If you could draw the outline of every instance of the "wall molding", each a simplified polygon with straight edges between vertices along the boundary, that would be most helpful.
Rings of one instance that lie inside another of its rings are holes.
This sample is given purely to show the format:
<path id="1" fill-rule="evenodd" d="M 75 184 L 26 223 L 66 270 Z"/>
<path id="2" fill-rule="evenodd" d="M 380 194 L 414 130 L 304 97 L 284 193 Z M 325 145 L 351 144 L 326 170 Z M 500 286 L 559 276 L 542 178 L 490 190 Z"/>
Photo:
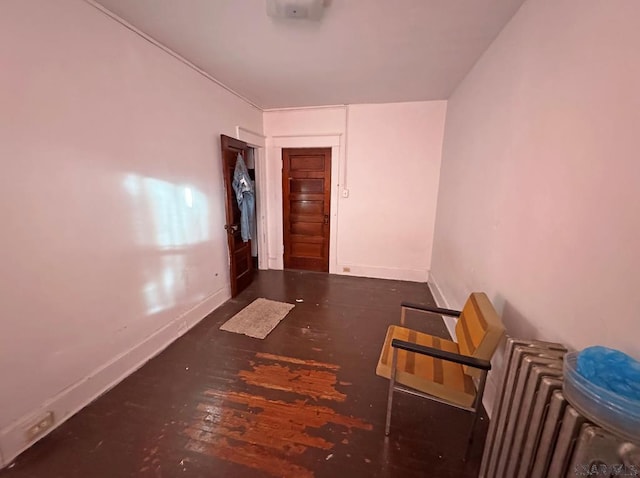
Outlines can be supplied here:
<path id="1" fill-rule="evenodd" d="M 309 106 L 289 107 L 271 108 L 266 108 L 262 110 L 265 112 L 273 112 L 286 111 L 309 110 L 336 109 L 343 109 L 349 106 L 346 104 L 337 104 L 335 105 L 331 105 Z"/>
<path id="2" fill-rule="evenodd" d="M 341 144 L 342 133 L 330 133 L 328 134 L 316 134 L 292 135 L 272 136 L 272 144 L 274 148 L 303 148 L 326 147 L 339 147 Z"/>
<path id="3" fill-rule="evenodd" d="M 428 269 L 417 269 L 389 268 L 385 267 L 347 264 L 340 263 L 336 272 L 338 274 L 348 276 L 365 277 L 383 279 L 409 281 L 426 283 L 429 273 Z M 349 268 L 351 271 L 344 271 L 344 268 Z"/>
<path id="4" fill-rule="evenodd" d="M 236 126 L 236 138 L 247 143 L 247 144 L 261 148 L 266 148 L 266 137 L 259 133 L 243 127 L 241 126 Z"/>
<path id="5" fill-rule="evenodd" d="M 439 286 L 435 277 L 430 270 L 429 276 L 428 285 L 431 292 L 436 302 L 437 306 L 443 308 L 452 309 L 450 302 L 446 299 Z M 457 318 L 451 317 L 443 316 L 444 323 L 449 333 L 455 342 L 457 338 L 455 330 L 455 326 L 457 322 Z"/>
<path id="6" fill-rule="evenodd" d="M 129 30 L 176 59 L 206 78 L 251 106 L 261 111 L 265 111 L 259 106 L 212 76 L 179 54 L 139 29 L 110 10 L 93 0 L 83 0 L 89 5 L 96 9 L 106 16 L 120 24 Z"/>
<path id="7" fill-rule="evenodd" d="M 279 261 L 277 257 L 273 257 L 271 255 L 268 259 L 268 269 L 275 270 L 282 270 L 283 268 L 281 262 L 283 261 Z"/>
<path id="8" fill-rule="evenodd" d="M 120 354 L 91 373 L 44 402 L 38 407 L 16 420 L 0 431 L 0 469 L 10 464 L 18 455 L 59 426 L 72 416 L 130 375 L 163 350 L 230 298 L 230 290 L 228 286 L 210 295 L 151 335 L 141 342 Z M 34 440 L 28 441 L 25 436 L 25 430 L 30 426 L 42 415 L 49 411 L 54 413 L 55 425 L 43 435 Z"/>

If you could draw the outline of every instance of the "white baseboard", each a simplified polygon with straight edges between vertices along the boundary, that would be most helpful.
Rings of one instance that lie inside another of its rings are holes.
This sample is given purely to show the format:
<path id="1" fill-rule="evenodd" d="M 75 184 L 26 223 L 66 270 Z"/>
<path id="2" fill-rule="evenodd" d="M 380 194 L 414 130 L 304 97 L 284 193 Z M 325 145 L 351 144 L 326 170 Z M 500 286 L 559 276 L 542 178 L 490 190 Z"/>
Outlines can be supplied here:
<path id="1" fill-rule="evenodd" d="M 272 256 L 268 257 L 268 268 L 271 270 L 283 270 L 282 259 L 278 259 L 277 257 L 270 257 Z"/>
<path id="2" fill-rule="evenodd" d="M 391 268 L 372 266 L 368 266 L 345 264 L 338 264 L 336 273 L 340 275 L 396 280 L 410 281 L 415 282 L 426 282 L 429 274 L 428 269 L 411 269 Z M 350 270 L 345 272 L 345 268 Z"/>
<path id="3" fill-rule="evenodd" d="M 45 436 L 87 405 L 135 371 L 185 333 L 223 303 L 230 298 L 230 289 L 226 287 L 209 296 L 137 345 L 124 352 L 58 394 L 43 402 L 41 406 L 20 418 L 0 431 L 0 469 L 8 465 L 21 453 L 37 441 Z M 54 426 L 43 435 L 34 440 L 27 440 L 25 430 L 47 412 L 54 412 Z"/>
<path id="4" fill-rule="evenodd" d="M 446 299 L 437 283 L 437 282 L 432 272 L 429 275 L 428 286 L 435 300 L 437 305 L 442 308 L 452 309 L 452 307 L 447 299 Z M 451 317 L 443 316 L 444 323 L 449 333 L 454 341 L 457 341 L 457 338 L 455 328 L 457 322 L 457 318 Z"/>
<path id="5" fill-rule="evenodd" d="M 334 274 L 361 277 L 418 282 L 426 283 L 430 272 L 426 269 L 412 269 L 390 268 L 374 266 L 367 266 L 347 264 L 340 264 L 330 263 L 330 273 Z M 284 270 L 282 258 L 269 257 L 268 263 L 271 270 Z"/>

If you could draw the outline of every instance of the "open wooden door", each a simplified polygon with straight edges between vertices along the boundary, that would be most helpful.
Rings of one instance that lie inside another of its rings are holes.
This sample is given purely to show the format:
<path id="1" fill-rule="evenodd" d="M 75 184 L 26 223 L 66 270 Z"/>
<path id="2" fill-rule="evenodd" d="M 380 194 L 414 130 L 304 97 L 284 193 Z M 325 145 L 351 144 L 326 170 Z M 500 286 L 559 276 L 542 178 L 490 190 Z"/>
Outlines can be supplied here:
<path id="1" fill-rule="evenodd" d="M 237 156 L 240 153 L 246 162 L 248 145 L 241 141 L 221 134 L 221 143 L 226 209 L 226 228 L 230 258 L 230 269 L 231 291 L 232 297 L 236 296 L 252 282 L 254 272 L 251 254 L 251 241 L 243 242 L 240 229 L 240 211 L 238 207 L 235 192 L 232 185 Z"/>

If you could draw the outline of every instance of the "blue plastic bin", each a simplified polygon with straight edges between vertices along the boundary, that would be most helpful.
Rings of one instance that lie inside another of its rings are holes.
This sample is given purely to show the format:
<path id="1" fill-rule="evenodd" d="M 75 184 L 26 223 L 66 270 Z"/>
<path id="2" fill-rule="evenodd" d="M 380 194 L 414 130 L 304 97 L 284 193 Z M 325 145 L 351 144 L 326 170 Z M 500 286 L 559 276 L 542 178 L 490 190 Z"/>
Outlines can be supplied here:
<path id="1" fill-rule="evenodd" d="M 564 394 L 569 403 L 587 418 L 596 424 L 628 440 L 640 445 L 640 401 L 632 400 L 593 384 L 580 374 L 576 369 L 578 352 L 570 352 L 565 355 L 564 362 L 564 379 L 563 388 Z"/>

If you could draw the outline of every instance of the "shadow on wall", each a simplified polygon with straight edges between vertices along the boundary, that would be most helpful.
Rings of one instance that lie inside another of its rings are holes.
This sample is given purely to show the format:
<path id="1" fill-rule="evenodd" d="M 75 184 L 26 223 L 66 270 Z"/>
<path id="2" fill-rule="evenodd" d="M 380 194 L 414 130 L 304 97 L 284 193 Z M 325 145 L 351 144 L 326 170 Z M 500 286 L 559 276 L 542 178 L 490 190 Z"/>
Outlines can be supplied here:
<path id="1" fill-rule="evenodd" d="M 500 305 L 502 309 L 501 317 L 508 336 L 526 340 L 532 340 L 539 339 L 537 330 L 527 318 L 507 300 L 498 294 L 493 303 L 497 310 L 500 310 Z"/>

